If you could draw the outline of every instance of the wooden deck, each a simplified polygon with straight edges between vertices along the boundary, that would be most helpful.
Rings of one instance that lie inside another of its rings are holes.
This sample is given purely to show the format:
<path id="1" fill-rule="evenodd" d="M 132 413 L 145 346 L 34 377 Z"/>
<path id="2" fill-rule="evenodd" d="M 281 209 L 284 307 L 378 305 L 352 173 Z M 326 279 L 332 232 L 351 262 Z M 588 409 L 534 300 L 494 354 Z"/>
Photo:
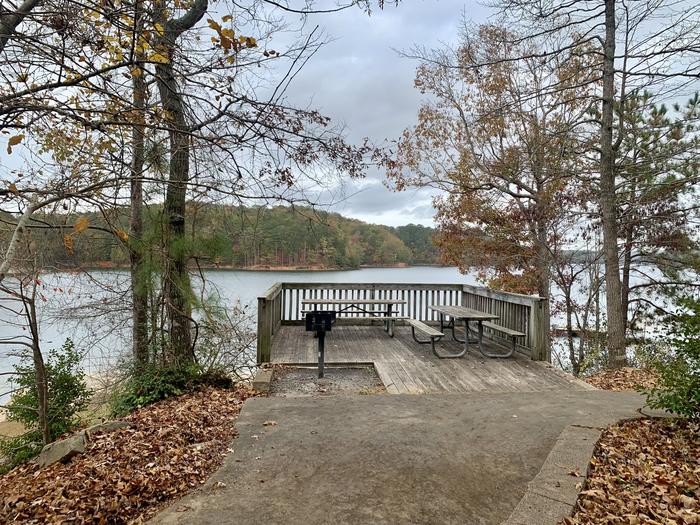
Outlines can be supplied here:
<path id="1" fill-rule="evenodd" d="M 325 359 L 327 364 L 373 363 L 388 392 L 398 394 L 535 391 L 574 390 L 588 389 L 586 384 L 541 362 L 531 360 L 519 353 L 508 359 L 490 359 L 482 357 L 475 345 L 470 346 L 470 353 L 462 359 L 439 359 L 433 355 L 429 345 L 421 345 L 412 340 L 410 328 L 397 325 L 395 338 L 389 338 L 380 325 L 372 326 L 349 325 L 335 327 L 326 337 Z M 299 364 L 311 364 L 317 361 L 317 340 L 301 326 L 281 326 L 272 341 L 271 358 L 272 363 Z M 461 345 L 453 341 L 449 335 L 436 346 L 440 349 L 455 352 L 461 349 Z M 504 351 L 499 346 L 485 340 L 485 345 L 492 351 Z"/>

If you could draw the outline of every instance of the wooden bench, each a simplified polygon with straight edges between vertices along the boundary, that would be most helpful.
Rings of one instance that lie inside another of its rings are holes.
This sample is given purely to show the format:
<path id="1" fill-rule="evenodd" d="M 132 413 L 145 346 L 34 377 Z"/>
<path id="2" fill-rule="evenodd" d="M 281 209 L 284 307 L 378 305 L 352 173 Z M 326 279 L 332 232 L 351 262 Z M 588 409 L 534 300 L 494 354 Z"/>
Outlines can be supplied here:
<path id="1" fill-rule="evenodd" d="M 516 340 L 521 337 L 525 337 L 527 334 L 505 327 L 501 326 L 491 322 L 485 321 L 481 324 L 486 328 L 495 331 L 503 333 L 511 339 L 512 344 L 511 348 L 509 352 L 500 356 L 505 358 L 509 357 L 513 355 L 516 349 Z"/>
<path id="2" fill-rule="evenodd" d="M 438 355 L 435 349 L 435 342 L 440 340 L 445 334 L 438 330 L 418 320 L 412 319 L 406 319 L 406 321 L 411 327 L 413 339 L 420 344 L 431 344 L 432 350 L 436 355 Z M 420 331 L 429 337 L 429 341 L 422 341 L 417 338 L 415 333 L 416 329 Z"/>

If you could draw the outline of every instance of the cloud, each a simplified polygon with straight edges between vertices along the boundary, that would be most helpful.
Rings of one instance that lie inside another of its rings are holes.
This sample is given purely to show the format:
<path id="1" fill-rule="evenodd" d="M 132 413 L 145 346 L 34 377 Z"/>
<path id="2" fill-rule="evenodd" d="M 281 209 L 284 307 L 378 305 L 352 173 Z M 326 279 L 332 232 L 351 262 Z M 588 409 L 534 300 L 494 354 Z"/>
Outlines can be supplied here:
<path id="1" fill-rule="evenodd" d="M 288 92 L 288 99 L 295 105 L 317 109 L 337 122 L 345 124 L 349 139 L 355 142 L 367 137 L 377 144 L 397 138 L 403 130 L 416 122 L 421 95 L 413 86 L 416 61 L 399 56 L 398 50 L 408 50 L 414 46 L 437 47 L 443 42 L 454 42 L 458 35 L 458 28 L 465 3 L 453 0 L 415 0 L 374 12 L 369 17 L 357 8 L 333 14 L 312 16 L 309 26 L 316 24 L 333 40 L 319 50 L 295 79 Z M 419 190 L 392 192 L 382 185 L 384 174 L 378 170 L 369 174 L 365 181 L 348 183 L 345 189 L 346 200 L 333 209 L 338 212 L 369 221 L 394 225 L 412 222 L 431 224 L 434 211 L 430 202 L 434 192 Z M 470 3 L 468 15 L 476 22 L 484 21 L 488 14 L 487 8 Z"/>
<path id="2" fill-rule="evenodd" d="M 346 185 L 343 191 L 344 198 L 331 207 L 333 211 L 368 222 L 384 224 L 394 226 L 406 224 L 413 222 L 432 226 L 434 213 L 431 201 L 434 191 L 426 189 L 411 189 L 400 192 L 393 191 L 386 187 L 381 179 L 374 178 L 353 182 Z"/>

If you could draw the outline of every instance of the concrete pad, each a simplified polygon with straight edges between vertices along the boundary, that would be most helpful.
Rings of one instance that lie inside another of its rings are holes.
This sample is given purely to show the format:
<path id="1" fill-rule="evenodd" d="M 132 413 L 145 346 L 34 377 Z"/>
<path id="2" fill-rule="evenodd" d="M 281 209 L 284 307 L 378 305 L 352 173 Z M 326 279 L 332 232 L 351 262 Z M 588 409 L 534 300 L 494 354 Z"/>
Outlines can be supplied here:
<path id="1" fill-rule="evenodd" d="M 602 433 L 601 429 L 576 425 L 571 425 L 564 428 L 544 462 L 538 474 L 528 483 L 527 491 L 504 525 L 554 525 L 571 514 L 587 474 L 588 466 L 596 444 Z"/>
<path id="2" fill-rule="evenodd" d="M 576 426 L 567 426 L 560 435 L 537 475 L 528 485 L 529 491 L 564 503 L 573 506 L 577 500 L 581 485 L 587 475 L 588 466 L 596 444 L 601 434 L 601 430 Z"/>
<path id="3" fill-rule="evenodd" d="M 503 525 L 553 525 L 559 522 L 563 518 L 571 515 L 573 510 L 573 506 L 560 502 L 532 492 L 527 492 L 514 511 Z"/>
<path id="4" fill-rule="evenodd" d="M 241 524 L 345 524 L 498 524 L 507 519 L 518 505 L 565 427 L 571 424 L 601 427 L 630 416 L 644 403 L 639 394 L 601 391 L 561 391 L 547 392 L 490 394 L 342 396 L 319 398 L 253 398 L 247 401 L 236 424 L 240 435 L 231 445 L 232 450 L 222 467 L 201 490 L 186 497 L 154 518 L 154 523 Z M 532 493 L 522 505 L 530 505 L 545 496 Z M 551 500 L 553 513 L 563 505 Z"/>

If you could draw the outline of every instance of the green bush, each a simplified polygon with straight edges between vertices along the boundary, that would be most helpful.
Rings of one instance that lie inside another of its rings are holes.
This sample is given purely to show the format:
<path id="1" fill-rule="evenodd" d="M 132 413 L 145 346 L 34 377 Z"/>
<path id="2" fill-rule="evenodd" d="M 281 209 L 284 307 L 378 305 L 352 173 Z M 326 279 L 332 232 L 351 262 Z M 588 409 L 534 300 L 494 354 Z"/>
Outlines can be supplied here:
<path id="1" fill-rule="evenodd" d="M 659 352 L 652 360 L 653 367 L 659 372 L 659 383 L 656 387 L 646 392 L 648 405 L 653 408 L 663 409 L 693 419 L 700 419 L 700 300 L 692 298 L 684 298 L 678 302 L 679 313 L 668 320 L 665 324 L 671 337 L 671 347 L 664 353 Z"/>
<path id="2" fill-rule="evenodd" d="M 79 424 L 78 413 L 86 407 L 90 397 L 90 393 L 84 381 L 84 372 L 80 365 L 81 355 L 76 350 L 73 341 L 68 338 L 60 349 L 49 351 L 45 360 L 48 396 L 48 423 L 50 440 L 53 441 L 63 434 L 75 429 Z M 22 362 L 14 367 L 18 378 L 13 386 L 18 389 L 6 407 L 8 420 L 22 423 L 26 430 L 23 435 L 0 441 L 0 455 L 8 458 L 10 468 L 36 456 L 43 446 L 41 430 L 39 428 L 38 394 L 34 367 L 30 354 L 23 356 Z"/>
<path id="3" fill-rule="evenodd" d="M 194 364 L 187 367 L 158 367 L 154 365 L 145 366 L 131 371 L 127 380 L 114 392 L 111 402 L 111 409 L 114 416 L 122 416 L 144 406 L 172 397 L 180 395 L 205 385 L 227 388 L 233 383 L 227 375 L 216 369 L 204 371 L 199 365 Z"/>

